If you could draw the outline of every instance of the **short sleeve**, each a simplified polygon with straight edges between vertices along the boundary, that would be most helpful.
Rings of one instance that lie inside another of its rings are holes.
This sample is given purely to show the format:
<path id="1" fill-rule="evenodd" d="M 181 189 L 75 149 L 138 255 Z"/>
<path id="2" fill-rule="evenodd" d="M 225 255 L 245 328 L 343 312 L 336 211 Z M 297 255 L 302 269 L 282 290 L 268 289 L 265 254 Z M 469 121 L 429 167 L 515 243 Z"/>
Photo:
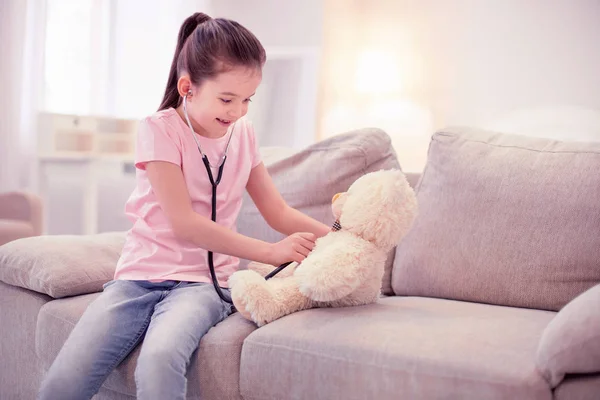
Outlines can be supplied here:
<path id="1" fill-rule="evenodd" d="M 171 130 L 165 120 L 158 118 L 148 118 L 141 121 L 138 128 L 135 165 L 138 169 L 145 169 L 146 162 L 155 161 L 163 161 L 170 162 L 179 166 L 182 164 L 181 145 L 178 138 Z"/>
<path id="2" fill-rule="evenodd" d="M 260 154 L 260 150 L 258 142 L 256 138 L 254 128 L 251 122 L 247 121 L 246 123 L 251 147 L 252 157 L 252 169 L 259 165 L 261 163 L 262 159 Z"/>

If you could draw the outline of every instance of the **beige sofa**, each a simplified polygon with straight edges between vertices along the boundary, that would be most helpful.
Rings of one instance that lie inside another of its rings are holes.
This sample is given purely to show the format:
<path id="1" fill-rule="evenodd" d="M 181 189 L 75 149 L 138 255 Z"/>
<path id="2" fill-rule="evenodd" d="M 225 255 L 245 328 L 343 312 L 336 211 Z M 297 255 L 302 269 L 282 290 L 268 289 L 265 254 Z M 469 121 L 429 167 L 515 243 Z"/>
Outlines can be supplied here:
<path id="1" fill-rule="evenodd" d="M 383 296 L 377 304 L 353 308 L 308 310 L 288 316 L 259 329 L 236 313 L 212 329 L 203 339 L 189 369 L 188 398 L 231 399 L 600 399 L 600 143 L 574 144 L 462 129 L 451 129 L 433 134 L 426 168 L 422 176 L 409 175 L 420 203 L 420 213 L 409 234 L 390 256 L 382 286 Z M 46 236 L 16 240 L 0 248 L 1 359 L 0 399 L 33 399 L 38 383 L 83 311 L 111 277 L 124 239 L 122 231 L 89 236 Z M 361 130 L 329 139 L 297 153 L 288 149 L 263 149 L 264 157 L 277 185 L 290 204 L 327 223 L 332 223 L 329 208 L 331 196 L 368 171 L 399 167 L 388 137 L 380 130 Z M 97 399 L 135 399 L 134 369 L 138 353 L 136 349 L 105 382 Z M 241 232 L 273 242 L 281 237 L 269 230 L 247 198 L 238 227 Z"/>

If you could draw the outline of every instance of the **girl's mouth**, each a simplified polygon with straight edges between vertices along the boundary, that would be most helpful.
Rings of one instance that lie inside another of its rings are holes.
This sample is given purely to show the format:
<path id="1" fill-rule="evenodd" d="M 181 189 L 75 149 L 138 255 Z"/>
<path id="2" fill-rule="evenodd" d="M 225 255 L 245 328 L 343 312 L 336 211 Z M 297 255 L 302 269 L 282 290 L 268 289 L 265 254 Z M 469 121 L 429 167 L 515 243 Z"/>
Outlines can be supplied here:
<path id="1" fill-rule="evenodd" d="M 230 125 L 232 121 L 230 120 L 225 120 L 218 118 L 216 118 L 217 121 L 224 126 L 228 126 Z"/>

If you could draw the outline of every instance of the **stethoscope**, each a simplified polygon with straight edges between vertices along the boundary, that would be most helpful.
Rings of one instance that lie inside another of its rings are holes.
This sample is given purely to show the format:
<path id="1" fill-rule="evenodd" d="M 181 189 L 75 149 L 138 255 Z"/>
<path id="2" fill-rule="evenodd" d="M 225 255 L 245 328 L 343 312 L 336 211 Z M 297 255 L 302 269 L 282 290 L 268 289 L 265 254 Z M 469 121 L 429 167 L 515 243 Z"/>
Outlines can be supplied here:
<path id="1" fill-rule="evenodd" d="M 232 127 L 229 136 L 224 152 L 217 166 L 213 166 L 208 159 L 207 155 L 202 150 L 191 123 L 187 111 L 187 96 L 191 91 L 183 97 L 183 109 L 187 124 L 191 131 L 200 153 L 208 175 L 212 188 L 211 220 L 216 223 L 216 211 L 217 189 L 222 177 L 224 165 L 227 158 L 227 154 L 235 126 L 235 121 Z M 233 304 L 231 296 L 223 291 L 218 282 L 215 271 L 212 251 L 208 251 L 208 260 L 209 268 L 213 285 L 217 293 L 222 300 L 228 303 Z M 286 267 L 292 263 L 288 262 L 278 267 L 266 276 L 265 279 L 270 279 Z M 214 178 L 211 167 L 218 170 L 216 181 Z"/>

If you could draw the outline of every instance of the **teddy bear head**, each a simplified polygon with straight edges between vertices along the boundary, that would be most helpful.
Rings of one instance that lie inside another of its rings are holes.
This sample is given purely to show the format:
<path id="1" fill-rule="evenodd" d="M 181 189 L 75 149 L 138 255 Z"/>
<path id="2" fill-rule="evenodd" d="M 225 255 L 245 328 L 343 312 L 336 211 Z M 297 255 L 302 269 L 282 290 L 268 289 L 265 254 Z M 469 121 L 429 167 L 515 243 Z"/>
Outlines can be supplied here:
<path id="1" fill-rule="evenodd" d="M 407 233 L 412 225 L 417 212 L 417 201 L 414 192 L 408 183 L 404 174 L 399 170 L 382 170 L 368 173 L 357 179 L 350 187 L 347 192 L 336 194 L 332 202 L 332 211 L 342 230 L 350 232 L 372 243 L 380 249 L 387 252 L 397 245 Z"/>

